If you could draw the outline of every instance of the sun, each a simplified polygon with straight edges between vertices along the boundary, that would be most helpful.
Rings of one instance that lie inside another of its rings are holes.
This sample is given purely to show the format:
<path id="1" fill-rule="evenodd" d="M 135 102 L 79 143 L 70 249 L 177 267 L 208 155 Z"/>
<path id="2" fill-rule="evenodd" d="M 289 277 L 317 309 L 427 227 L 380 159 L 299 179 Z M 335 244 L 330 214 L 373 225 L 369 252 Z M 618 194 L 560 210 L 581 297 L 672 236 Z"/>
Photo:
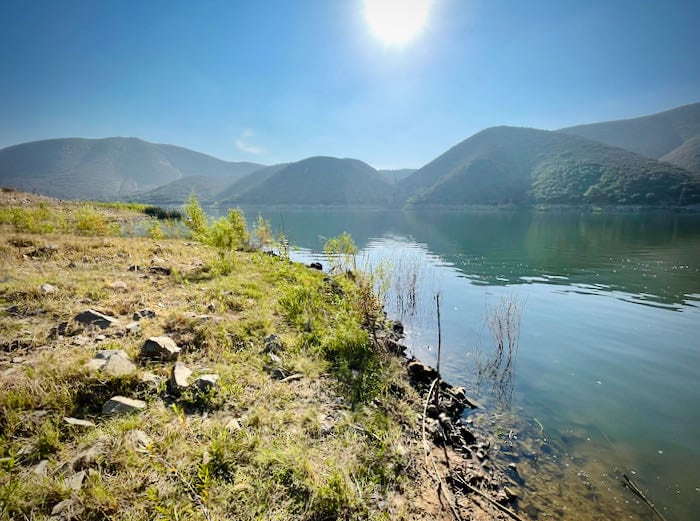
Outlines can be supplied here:
<path id="1" fill-rule="evenodd" d="M 432 0 L 364 0 L 365 16 L 372 32 L 379 38 L 389 45 L 403 45 L 407 43 L 420 33 L 426 23 Z"/>

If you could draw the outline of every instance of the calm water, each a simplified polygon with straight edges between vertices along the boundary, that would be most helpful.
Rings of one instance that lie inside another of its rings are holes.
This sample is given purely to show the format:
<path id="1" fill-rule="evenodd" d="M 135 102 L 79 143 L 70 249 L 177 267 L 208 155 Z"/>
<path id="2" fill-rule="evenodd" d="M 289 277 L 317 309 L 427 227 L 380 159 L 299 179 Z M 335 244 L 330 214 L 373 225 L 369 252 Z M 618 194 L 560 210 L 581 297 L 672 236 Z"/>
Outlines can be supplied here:
<path id="1" fill-rule="evenodd" d="M 443 376 L 485 401 L 487 411 L 474 419 L 490 425 L 503 438 L 504 456 L 516 461 L 526 482 L 519 508 L 538 519 L 654 519 L 650 511 L 619 483 L 621 472 L 629 474 L 668 520 L 700 520 L 700 215 L 665 214 L 629 215 L 482 211 L 466 213 L 442 211 L 415 213 L 372 211 L 262 209 L 262 213 L 298 247 L 297 258 L 308 259 L 321 251 L 324 239 L 348 230 L 362 251 L 360 259 L 375 266 L 388 262 L 398 278 L 415 272 L 419 297 L 415 314 L 406 308 L 390 293 L 386 306 L 408 326 L 408 345 L 418 358 L 434 363 L 437 332 L 433 296 L 439 292 L 441 301 Z M 489 382 L 475 378 L 476 359 L 489 353 L 491 340 L 484 322 L 487 308 L 504 298 L 517 302 L 522 309 L 519 347 L 512 381 L 513 397 L 494 394 Z M 245 209 L 249 218 L 258 215 L 256 209 Z"/>

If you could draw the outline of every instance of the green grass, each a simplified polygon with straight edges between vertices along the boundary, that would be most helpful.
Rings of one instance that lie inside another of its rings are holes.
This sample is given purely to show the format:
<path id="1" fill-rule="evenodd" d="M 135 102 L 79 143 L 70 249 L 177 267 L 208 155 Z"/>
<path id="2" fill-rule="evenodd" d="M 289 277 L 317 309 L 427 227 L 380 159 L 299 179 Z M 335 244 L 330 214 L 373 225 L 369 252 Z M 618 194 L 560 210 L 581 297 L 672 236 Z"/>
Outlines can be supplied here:
<path id="1" fill-rule="evenodd" d="M 74 496 L 83 509 L 81 519 L 308 519 L 412 519 L 406 497 L 414 497 L 417 485 L 408 478 L 409 450 L 402 425 L 416 421 L 409 401 L 389 392 L 390 386 L 404 386 L 401 363 L 375 348 L 365 328 L 368 294 L 344 274 L 331 277 L 281 258 L 249 250 L 243 241 L 192 244 L 181 239 L 100 235 L 125 216 L 111 209 L 77 204 L 24 210 L 37 223 L 47 215 L 63 215 L 69 226 L 53 233 L 20 232 L 12 221 L 0 223 L 0 259 L 7 268 L 7 277 L 0 287 L 0 302 L 18 307 L 18 316 L 0 312 L 0 333 L 5 341 L 24 339 L 11 353 L 0 353 L 0 519 L 47 519 L 56 503 Z M 139 348 L 148 336 L 169 334 L 183 350 L 179 359 L 194 371 L 192 379 L 203 373 L 218 373 L 220 383 L 213 391 L 170 394 L 165 383 L 172 364 L 138 360 Z M 142 320 L 140 332 L 124 336 L 80 329 L 70 318 L 90 306 L 128 323 L 136 310 L 153 309 L 157 316 Z M 84 363 L 99 349 L 124 349 L 138 367 L 136 375 L 113 377 L 87 370 Z M 149 405 L 144 413 L 104 418 L 100 413 L 103 403 L 116 394 L 142 399 Z M 77 454 L 99 445 L 99 456 L 87 466 L 88 475 L 79 491 L 69 489 L 70 467 Z M 272 359 L 263 351 L 265 337 L 273 333 L 281 338 L 280 364 L 286 375 L 298 375 L 291 381 L 274 380 L 267 368 Z M 146 450 L 129 442 L 129 432 L 140 428 L 151 438 Z M 95 428 L 71 427 L 62 420 L 66 415 L 95 421 Z M 51 256 L 32 258 L 25 253 L 48 243 L 57 246 Z M 173 271 L 170 276 L 147 271 L 154 257 Z M 41 460 L 48 460 L 49 477 L 39 476 L 32 471 Z M 62 322 L 70 322 L 65 336 L 50 335 L 50 329 Z M 161 384 L 144 384 L 139 378 L 148 371 L 161 378 Z M 216 268 L 223 251 L 232 264 L 225 274 Z M 38 289 L 45 281 L 57 287 L 56 293 L 45 294 Z M 111 283 L 123 280 L 127 290 L 114 290 Z M 142 266 L 142 271 L 128 271 L 130 265 Z M 243 234 L 233 226 L 226 233 Z M 19 355 L 22 363 L 10 362 Z"/>

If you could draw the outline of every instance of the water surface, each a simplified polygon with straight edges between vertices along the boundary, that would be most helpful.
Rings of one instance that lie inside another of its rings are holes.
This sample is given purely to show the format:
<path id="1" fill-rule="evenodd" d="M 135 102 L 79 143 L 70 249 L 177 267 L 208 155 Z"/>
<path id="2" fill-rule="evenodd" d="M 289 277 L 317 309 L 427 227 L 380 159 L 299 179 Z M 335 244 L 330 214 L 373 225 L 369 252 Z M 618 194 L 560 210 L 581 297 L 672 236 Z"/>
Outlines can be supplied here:
<path id="1" fill-rule="evenodd" d="M 260 209 L 298 248 L 297 258 L 319 258 L 325 239 L 347 230 L 361 249 L 360 260 L 377 267 L 386 258 L 399 278 L 415 273 L 419 298 L 415 314 L 394 294 L 388 294 L 387 308 L 407 324 L 409 349 L 419 358 L 433 364 L 437 337 L 434 294 L 440 293 L 442 328 L 442 374 L 455 384 L 463 385 L 488 407 L 482 419 L 500 434 L 503 456 L 519 463 L 526 484 L 519 507 L 537 519 L 653 519 L 652 513 L 618 482 L 623 472 L 631 476 L 669 520 L 697 520 L 700 509 L 700 215 L 665 213 L 607 215 L 572 212 L 433 211 L 428 212 Z M 515 300 L 522 308 L 520 336 L 511 394 L 498 394 L 475 374 L 475 359 L 488 353 L 493 341 L 483 322 L 488 309 L 503 299 Z M 256 218 L 258 210 L 248 208 L 245 214 Z"/>

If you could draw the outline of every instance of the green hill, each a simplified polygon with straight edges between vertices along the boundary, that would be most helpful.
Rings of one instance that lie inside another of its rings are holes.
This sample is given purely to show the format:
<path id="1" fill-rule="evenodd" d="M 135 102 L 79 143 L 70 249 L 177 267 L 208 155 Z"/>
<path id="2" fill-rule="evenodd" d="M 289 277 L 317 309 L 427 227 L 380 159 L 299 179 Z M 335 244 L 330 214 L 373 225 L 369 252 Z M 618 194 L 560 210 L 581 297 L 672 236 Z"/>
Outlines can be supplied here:
<path id="1" fill-rule="evenodd" d="M 233 202 L 254 204 L 325 205 L 386 205 L 392 200 L 391 185 L 378 171 L 361 161 L 354 159 L 342 159 L 330 157 L 312 157 L 287 165 L 280 169 L 235 198 Z"/>
<path id="2" fill-rule="evenodd" d="M 217 194 L 217 200 L 226 203 L 232 203 L 236 201 L 245 193 L 261 184 L 275 174 L 290 165 L 290 162 L 261 168 L 231 183 Z"/>
<path id="3" fill-rule="evenodd" d="M 264 165 L 244 162 L 238 163 L 224 161 L 177 146 L 150 143 L 139 139 L 114 137 L 102 139 L 69 138 L 40 141 L 11 146 L 0 150 L 0 185 L 66 199 L 90 199 L 99 200 L 128 198 L 138 192 L 144 192 L 188 176 L 226 177 L 230 180 L 243 176 Z"/>
<path id="4" fill-rule="evenodd" d="M 171 182 L 149 191 L 136 194 L 130 198 L 134 201 L 162 205 L 177 205 L 182 204 L 193 192 L 198 198 L 200 202 L 207 203 L 216 201 L 220 192 L 232 183 L 231 177 L 189 176 Z"/>
<path id="5" fill-rule="evenodd" d="M 570 134 L 525 128 L 505 127 L 493 127 L 480 132 L 452 148 L 405 179 L 399 186 L 401 199 L 410 205 L 519 204 L 547 203 L 554 204 L 667 204 L 671 205 L 700 203 L 700 176 L 672 165 Z"/>
<path id="6" fill-rule="evenodd" d="M 559 131 L 576 135 L 629 150 L 646 156 L 667 161 L 687 169 L 698 171 L 698 158 L 700 151 L 700 103 L 694 103 L 663 112 L 638 118 L 575 126 L 562 129 Z"/>

